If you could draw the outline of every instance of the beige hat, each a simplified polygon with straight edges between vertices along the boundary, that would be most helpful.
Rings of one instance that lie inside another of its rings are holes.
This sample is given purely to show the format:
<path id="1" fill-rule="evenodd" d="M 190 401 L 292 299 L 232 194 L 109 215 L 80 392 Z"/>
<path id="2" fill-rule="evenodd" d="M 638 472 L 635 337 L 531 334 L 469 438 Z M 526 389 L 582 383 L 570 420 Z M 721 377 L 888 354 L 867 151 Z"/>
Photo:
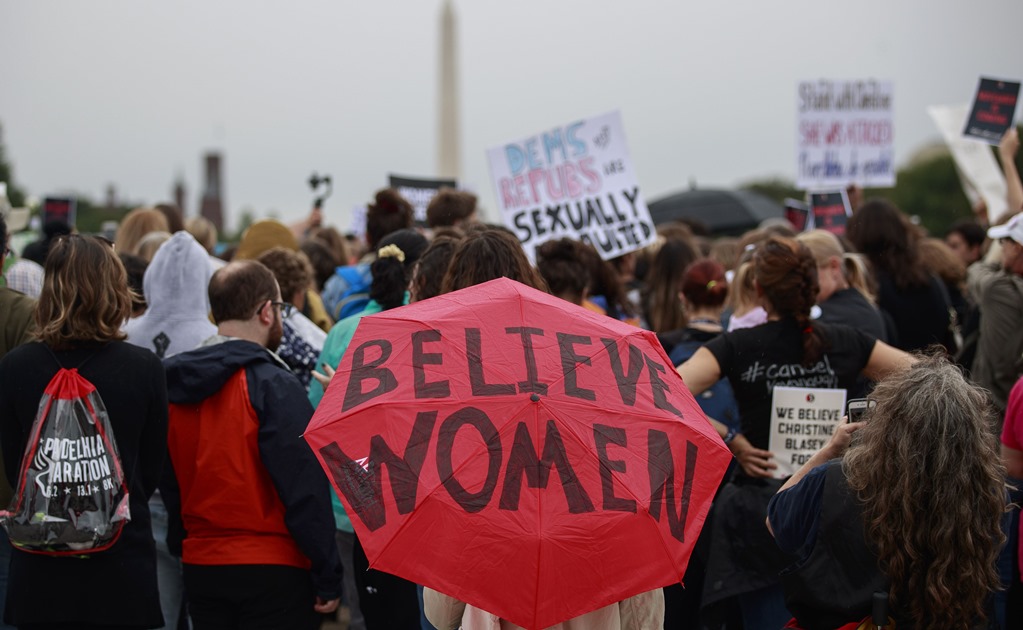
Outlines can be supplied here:
<path id="1" fill-rule="evenodd" d="M 0 182 L 0 216 L 2 216 L 6 225 L 8 233 L 18 232 L 25 229 L 28 224 L 30 216 L 30 211 L 26 208 L 12 208 L 7 197 L 7 182 Z"/>
<path id="2" fill-rule="evenodd" d="M 248 228 L 242 236 L 234 257 L 238 260 L 254 259 L 264 252 L 274 247 L 283 247 L 292 251 L 298 251 L 299 247 L 298 241 L 290 229 L 279 221 L 272 219 L 258 220 Z"/>
<path id="3" fill-rule="evenodd" d="M 30 218 L 30 210 L 27 208 L 12 208 L 8 205 L 4 205 L 0 210 L 7 227 L 8 233 L 15 233 L 24 230 L 28 225 Z"/>

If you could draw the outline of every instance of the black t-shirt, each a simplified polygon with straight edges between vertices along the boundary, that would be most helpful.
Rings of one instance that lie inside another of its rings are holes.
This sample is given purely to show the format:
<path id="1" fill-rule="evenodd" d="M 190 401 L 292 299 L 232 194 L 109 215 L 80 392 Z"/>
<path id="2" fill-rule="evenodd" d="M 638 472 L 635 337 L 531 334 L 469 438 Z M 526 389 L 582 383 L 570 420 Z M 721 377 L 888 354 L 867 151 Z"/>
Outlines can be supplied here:
<path id="1" fill-rule="evenodd" d="M 874 306 L 857 290 L 853 288 L 846 288 L 835 292 L 826 300 L 819 305 L 822 312 L 819 321 L 829 324 L 838 324 L 850 326 L 859 329 L 876 338 L 890 343 L 885 330 L 884 320 L 879 310 Z"/>
<path id="2" fill-rule="evenodd" d="M 876 342 L 875 338 L 861 331 L 842 325 L 815 324 L 826 342 L 826 351 L 817 363 L 809 367 L 802 366 L 802 332 L 797 322 L 787 319 L 722 334 L 704 346 L 714 355 L 721 369 L 721 374 L 729 379 L 739 405 L 742 432 L 755 448 L 768 449 L 773 389 L 777 386 L 842 389 L 850 390 L 868 362 Z"/>
<path id="3" fill-rule="evenodd" d="M 898 289 L 890 275 L 882 271 L 878 273 L 879 293 L 879 306 L 890 314 L 894 321 L 897 333 L 897 347 L 907 351 L 920 350 L 934 344 L 941 344 L 953 354 L 955 350 L 950 324 L 949 310 L 951 305 L 940 280 L 935 276 L 930 276 L 927 285 Z"/>

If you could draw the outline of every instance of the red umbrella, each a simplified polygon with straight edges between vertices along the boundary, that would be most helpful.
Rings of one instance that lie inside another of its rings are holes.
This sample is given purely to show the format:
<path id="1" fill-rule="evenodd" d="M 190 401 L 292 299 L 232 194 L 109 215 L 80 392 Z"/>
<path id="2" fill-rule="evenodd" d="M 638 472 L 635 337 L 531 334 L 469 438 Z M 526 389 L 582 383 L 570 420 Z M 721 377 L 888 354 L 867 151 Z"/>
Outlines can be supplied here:
<path id="1" fill-rule="evenodd" d="M 591 312 L 508 279 L 501 279 L 364 318 L 304 436 L 327 472 L 351 518 L 372 567 L 436 589 L 527 628 L 544 628 L 645 591 L 680 582 L 718 484 L 731 456 L 694 401 L 652 333 Z"/>

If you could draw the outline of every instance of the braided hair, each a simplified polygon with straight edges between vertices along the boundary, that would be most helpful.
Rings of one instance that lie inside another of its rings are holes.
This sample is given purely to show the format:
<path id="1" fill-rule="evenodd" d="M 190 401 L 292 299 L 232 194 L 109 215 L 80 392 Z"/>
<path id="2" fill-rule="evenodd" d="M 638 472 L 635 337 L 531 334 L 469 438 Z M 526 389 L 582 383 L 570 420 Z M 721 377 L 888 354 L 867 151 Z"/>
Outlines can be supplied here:
<path id="1" fill-rule="evenodd" d="M 774 236 L 768 239 L 757 248 L 754 258 L 754 277 L 775 313 L 783 318 L 791 318 L 797 323 L 802 333 L 803 347 L 802 363 L 805 367 L 816 363 L 821 357 L 825 349 L 825 341 L 818 327 L 810 318 L 811 308 L 816 302 L 819 289 L 816 260 L 806 246 L 794 239 Z"/>

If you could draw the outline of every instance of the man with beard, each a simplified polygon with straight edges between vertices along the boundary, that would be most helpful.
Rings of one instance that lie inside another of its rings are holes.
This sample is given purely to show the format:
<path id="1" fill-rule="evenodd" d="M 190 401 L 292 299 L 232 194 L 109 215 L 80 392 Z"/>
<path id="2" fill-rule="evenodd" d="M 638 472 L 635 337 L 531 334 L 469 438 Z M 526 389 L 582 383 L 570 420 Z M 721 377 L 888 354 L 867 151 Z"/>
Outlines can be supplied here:
<path id="1" fill-rule="evenodd" d="M 168 445 L 177 488 L 168 488 L 168 494 L 180 493 L 180 514 L 185 533 L 182 548 L 185 589 L 194 628 L 317 628 L 320 614 L 337 609 L 341 578 L 327 479 L 301 435 L 313 412 L 301 384 L 274 352 L 283 337 L 282 319 L 292 307 L 283 301 L 274 275 L 258 261 L 245 261 L 228 264 L 213 275 L 209 285 L 210 306 L 219 332 L 197 349 L 165 360 L 170 406 Z"/>

